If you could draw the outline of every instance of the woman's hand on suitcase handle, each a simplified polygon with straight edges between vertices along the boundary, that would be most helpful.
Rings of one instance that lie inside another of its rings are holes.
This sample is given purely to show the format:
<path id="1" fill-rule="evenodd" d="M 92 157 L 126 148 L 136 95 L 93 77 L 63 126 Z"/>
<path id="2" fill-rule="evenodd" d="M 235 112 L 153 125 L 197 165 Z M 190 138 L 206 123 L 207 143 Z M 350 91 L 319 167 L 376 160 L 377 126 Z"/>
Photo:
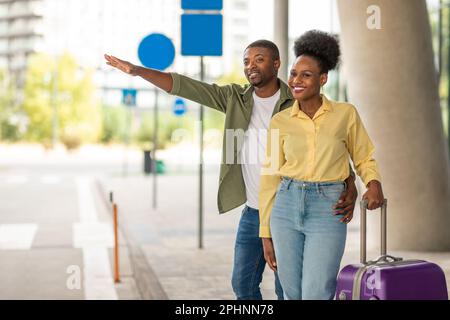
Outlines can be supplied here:
<path id="1" fill-rule="evenodd" d="M 354 182 L 354 178 L 350 176 L 347 180 L 346 178 L 347 188 L 343 192 L 340 197 L 338 201 L 333 207 L 335 211 L 334 215 L 343 215 L 343 219 L 342 217 L 339 222 L 347 224 L 352 220 L 356 201 L 358 194 L 356 186 Z"/>
<path id="2" fill-rule="evenodd" d="M 383 204 L 384 198 L 382 187 L 380 182 L 376 180 L 372 180 L 367 185 L 368 189 L 363 196 L 362 199 L 366 199 L 368 204 L 367 207 L 369 210 L 373 210 L 379 208 Z"/>
<path id="3" fill-rule="evenodd" d="M 271 269 L 275 272 L 277 271 L 277 267 L 276 262 L 275 253 L 272 240 L 271 238 L 262 238 L 263 247 L 264 253 L 264 257 L 267 263 Z"/>

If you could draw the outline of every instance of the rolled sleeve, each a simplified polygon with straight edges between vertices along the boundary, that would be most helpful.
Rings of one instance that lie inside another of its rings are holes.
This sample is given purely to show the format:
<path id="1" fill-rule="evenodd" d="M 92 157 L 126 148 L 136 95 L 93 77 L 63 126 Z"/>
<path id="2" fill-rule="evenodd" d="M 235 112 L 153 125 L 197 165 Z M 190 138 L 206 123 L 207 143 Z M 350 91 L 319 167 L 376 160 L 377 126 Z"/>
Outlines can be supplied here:
<path id="1" fill-rule="evenodd" d="M 373 157 L 374 151 L 375 151 L 374 146 L 356 110 L 354 108 L 351 122 L 348 133 L 348 144 L 349 152 L 355 166 L 356 171 L 366 186 L 371 180 L 376 180 L 382 182 L 377 163 Z"/>
<path id="2" fill-rule="evenodd" d="M 260 226 L 259 233 L 259 237 L 262 238 L 271 238 L 270 227 L 268 226 Z"/>
<path id="3" fill-rule="evenodd" d="M 174 95 L 178 95 L 180 91 L 180 75 L 176 73 L 170 73 L 171 76 L 173 81 L 172 89 L 169 93 L 169 94 Z"/>

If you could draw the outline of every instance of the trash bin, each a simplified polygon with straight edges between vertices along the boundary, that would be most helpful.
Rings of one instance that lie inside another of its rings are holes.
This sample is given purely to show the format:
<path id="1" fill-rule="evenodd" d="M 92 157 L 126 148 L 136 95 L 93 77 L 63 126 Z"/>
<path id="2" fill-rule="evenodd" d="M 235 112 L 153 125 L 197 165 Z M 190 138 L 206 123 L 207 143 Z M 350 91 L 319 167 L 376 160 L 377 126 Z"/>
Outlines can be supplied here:
<path id="1" fill-rule="evenodd" d="M 152 162 L 151 151 L 149 150 L 144 150 L 144 173 L 146 174 L 150 174 L 152 171 Z"/>
<path id="2" fill-rule="evenodd" d="M 153 172 L 152 167 L 154 160 L 152 159 L 151 150 L 144 150 L 144 172 L 145 174 L 149 174 Z M 164 162 L 161 160 L 157 160 L 156 163 L 156 173 L 159 174 L 163 174 L 166 172 L 166 168 Z"/>
<path id="3" fill-rule="evenodd" d="M 161 160 L 157 160 L 156 163 L 156 170 L 157 174 L 164 174 L 166 171 L 165 165 L 163 161 Z"/>

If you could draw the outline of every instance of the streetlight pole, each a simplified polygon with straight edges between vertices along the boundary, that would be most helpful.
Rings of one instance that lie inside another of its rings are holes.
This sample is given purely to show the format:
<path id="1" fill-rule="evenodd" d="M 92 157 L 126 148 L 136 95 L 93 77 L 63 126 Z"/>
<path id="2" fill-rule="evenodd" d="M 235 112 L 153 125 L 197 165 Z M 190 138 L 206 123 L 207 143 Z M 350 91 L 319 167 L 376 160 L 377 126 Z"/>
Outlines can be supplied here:
<path id="1" fill-rule="evenodd" d="M 156 154 L 157 156 L 158 136 L 158 125 L 159 121 L 158 118 L 159 114 L 158 105 L 158 90 L 155 86 L 154 93 L 154 118 L 153 141 L 153 151 L 152 158 L 153 158 L 151 162 L 152 163 L 153 185 L 153 204 L 152 202 L 153 209 L 157 209 L 157 159 Z"/>
<path id="2" fill-rule="evenodd" d="M 52 148 L 55 149 L 58 142 L 58 131 L 59 127 L 58 120 L 58 108 L 57 104 L 58 86 L 58 60 L 56 60 L 56 65 L 54 70 L 52 73 L 52 82 L 51 93 L 52 115 Z"/>

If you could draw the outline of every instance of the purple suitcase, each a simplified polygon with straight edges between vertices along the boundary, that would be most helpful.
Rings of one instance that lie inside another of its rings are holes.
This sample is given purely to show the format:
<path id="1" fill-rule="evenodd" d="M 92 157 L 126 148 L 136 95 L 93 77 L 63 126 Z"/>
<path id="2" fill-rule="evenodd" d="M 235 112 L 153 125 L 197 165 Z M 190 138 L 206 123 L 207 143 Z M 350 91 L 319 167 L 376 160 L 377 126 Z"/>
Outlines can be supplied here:
<path id="1" fill-rule="evenodd" d="M 340 272 L 337 279 L 336 300 L 448 300 L 447 289 L 445 275 L 442 269 L 436 264 L 421 260 L 405 260 L 387 255 L 386 250 L 387 245 L 386 236 L 387 215 L 386 210 L 387 204 L 387 200 L 384 201 L 381 210 L 381 256 L 375 261 L 366 262 L 366 215 L 367 201 L 363 200 L 361 203 L 361 264 L 354 264 L 345 266 Z"/>

